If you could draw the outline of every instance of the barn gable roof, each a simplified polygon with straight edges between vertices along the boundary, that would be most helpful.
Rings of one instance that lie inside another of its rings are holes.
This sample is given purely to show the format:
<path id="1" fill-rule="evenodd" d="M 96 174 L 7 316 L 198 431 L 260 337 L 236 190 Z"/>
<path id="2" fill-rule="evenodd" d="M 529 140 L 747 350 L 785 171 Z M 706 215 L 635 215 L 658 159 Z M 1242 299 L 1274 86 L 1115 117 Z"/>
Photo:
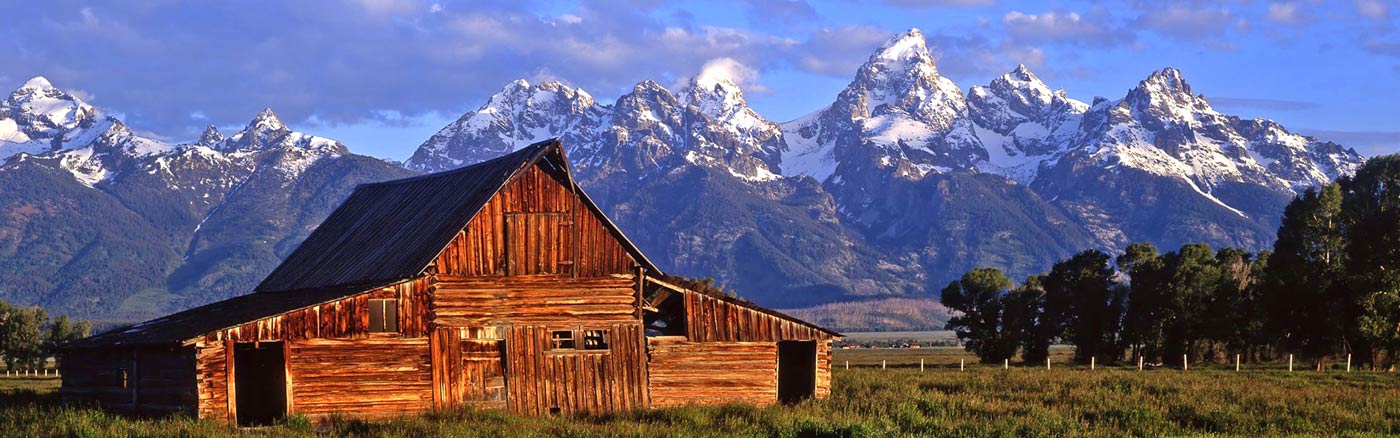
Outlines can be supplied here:
<path id="1" fill-rule="evenodd" d="M 420 275 L 466 224 L 471 221 L 493 196 L 507 186 L 520 173 L 540 161 L 568 170 L 562 147 L 557 138 L 531 145 L 499 158 L 454 170 L 398 180 L 361 185 L 256 288 L 257 292 L 287 291 L 345 285 L 382 283 L 406 279 Z M 577 185 L 569 178 L 586 205 L 602 219 L 632 256 L 651 271 L 658 270 L 606 217 Z"/>

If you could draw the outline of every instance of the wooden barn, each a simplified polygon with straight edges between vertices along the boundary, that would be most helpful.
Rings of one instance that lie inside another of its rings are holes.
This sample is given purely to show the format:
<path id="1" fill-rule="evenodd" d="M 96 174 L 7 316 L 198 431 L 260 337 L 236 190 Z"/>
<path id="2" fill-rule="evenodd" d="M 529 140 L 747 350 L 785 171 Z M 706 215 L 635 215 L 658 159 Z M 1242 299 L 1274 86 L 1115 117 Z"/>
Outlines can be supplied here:
<path id="1" fill-rule="evenodd" d="M 831 341 L 839 334 L 660 272 L 574 183 L 561 143 L 551 139 L 496 159 L 452 171 L 360 186 L 250 294 L 97 335 L 66 349 L 61 394 L 68 401 L 144 413 L 180 412 L 247 425 L 265 424 L 287 415 L 389 416 L 466 405 L 537 415 L 628 410 L 659 406 L 740 401 L 767 404 L 829 394 Z"/>

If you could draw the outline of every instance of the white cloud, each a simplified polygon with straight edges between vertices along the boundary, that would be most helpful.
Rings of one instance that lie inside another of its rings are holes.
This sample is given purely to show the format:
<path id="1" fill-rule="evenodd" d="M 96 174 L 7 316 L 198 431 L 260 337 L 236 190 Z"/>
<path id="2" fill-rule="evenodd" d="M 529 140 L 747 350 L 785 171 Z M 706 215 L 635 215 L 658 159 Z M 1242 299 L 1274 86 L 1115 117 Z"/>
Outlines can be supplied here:
<path id="1" fill-rule="evenodd" d="M 695 78 L 697 84 L 703 87 L 710 87 L 719 82 L 729 82 L 737 85 L 743 90 L 757 92 L 768 92 L 768 88 L 758 83 L 759 73 L 758 71 L 732 58 L 724 57 L 711 60 L 705 63 Z"/>
<path id="2" fill-rule="evenodd" d="M 1356 0 L 1355 5 L 1359 14 L 1363 17 L 1371 20 L 1384 21 L 1389 19 L 1389 8 L 1383 0 Z"/>
<path id="3" fill-rule="evenodd" d="M 1115 27 L 1114 19 L 1105 13 L 1097 13 L 1092 16 L 1086 16 L 1076 12 L 1046 12 L 1038 14 L 1029 14 L 1019 11 L 1011 11 L 1003 16 L 1001 21 L 1008 35 L 1019 42 L 1042 43 L 1060 43 L 1093 46 L 1110 46 L 1131 43 L 1135 37 L 1127 30 Z"/>
<path id="4" fill-rule="evenodd" d="M 1266 19 L 1271 22 L 1282 24 L 1294 25 L 1303 24 L 1310 20 L 1310 16 L 1299 3 L 1293 2 L 1273 2 L 1268 5 Z"/>

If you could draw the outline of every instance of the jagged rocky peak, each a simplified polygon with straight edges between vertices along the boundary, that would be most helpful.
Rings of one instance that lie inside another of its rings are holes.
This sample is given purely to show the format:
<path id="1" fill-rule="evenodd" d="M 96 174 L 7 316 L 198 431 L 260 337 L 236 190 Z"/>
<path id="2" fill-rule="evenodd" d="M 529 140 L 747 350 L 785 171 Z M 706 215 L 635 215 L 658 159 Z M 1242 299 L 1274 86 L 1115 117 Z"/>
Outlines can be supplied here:
<path id="1" fill-rule="evenodd" d="M 1194 95 L 1190 86 L 1183 77 L 1182 73 L 1174 68 L 1168 67 L 1158 71 L 1155 71 L 1128 93 L 1124 102 L 1136 111 L 1145 112 L 1160 118 L 1185 119 L 1194 119 L 1193 113 L 1202 112 L 1215 113 L 1203 96 Z"/>
<path id="2" fill-rule="evenodd" d="M 694 105 L 702 113 L 717 118 L 723 118 L 748 108 L 740 87 L 730 78 L 723 75 L 710 72 L 703 72 L 691 79 L 682 93 L 687 104 Z"/>
<path id="3" fill-rule="evenodd" d="M 1003 135 L 1008 135 L 1022 123 L 1029 121 L 1036 122 L 1045 127 L 1053 129 L 1069 118 L 1087 111 L 1089 106 L 1082 102 L 1069 98 L 1063 89 L 1054 90 L 1028 69 L 1025 65 L 1021 64 L 1012 71 L 995 78 L 988 86 L 974 86 L 969 90 L 967 99 L 972 118 L 977 125 Z"/>
<path id="4" fill-rule="evenodd" d="M 0 108 L 0 119 L 9 118 L 32 135 L 41 135 L 39 131 L 49 129 L 64 130 L 76 127 L 86 121 L 96 119 L 98 115 L 95 108 L 73 95 L 52 85 L 49 80 L 41 76 L 35 76 L 10 93 L 9 97 Z"/>
<path id="5" fill-rule="evenodd" d="M 200 146 L 213 147 L 224 141 L 226 139 L 212 123 L 205 128 L 200 137 L 195 144 Z"/>

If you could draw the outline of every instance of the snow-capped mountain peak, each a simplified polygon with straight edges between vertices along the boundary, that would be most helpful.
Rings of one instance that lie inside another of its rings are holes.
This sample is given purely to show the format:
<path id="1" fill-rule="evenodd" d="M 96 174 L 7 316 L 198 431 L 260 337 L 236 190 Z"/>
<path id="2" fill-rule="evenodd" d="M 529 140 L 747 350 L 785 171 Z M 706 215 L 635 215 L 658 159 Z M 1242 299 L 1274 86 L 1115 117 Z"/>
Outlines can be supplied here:
<path id="1" fill-rule="evenodd" d="M 55 87 L 45 78 L 41 76 L 31 79 L 10 93 L 6 99 L 0 102 L 0 161 L 20 153 L 36 154 L 63 148 L 66 141 L 64 137 L 78 137 L 83 135 L 78 128 L 89 127 L 100 119 L 98 112 L 91 106 L 72 94 Z"/>
<path id="2" fill-rule="evenodd" d="M 933 60 L 927 48 L 925 37 L 919 29 L 912 28 L 886 41 L 870 58 L 870 62 L 880 62 L 884 63 L 895 62 L 900 62 L 921 67 L 934 68 Z M 936 75 L 936 67 L 933 71 Z"/>
<path id="3" fill-rule="evenodd" d="M 217 127 L 210 123 L 202 133 L 200 137 L 195 144 L 200 146 L 213 147 L 226 140 L 226 138 L 218 131 Z"/>

